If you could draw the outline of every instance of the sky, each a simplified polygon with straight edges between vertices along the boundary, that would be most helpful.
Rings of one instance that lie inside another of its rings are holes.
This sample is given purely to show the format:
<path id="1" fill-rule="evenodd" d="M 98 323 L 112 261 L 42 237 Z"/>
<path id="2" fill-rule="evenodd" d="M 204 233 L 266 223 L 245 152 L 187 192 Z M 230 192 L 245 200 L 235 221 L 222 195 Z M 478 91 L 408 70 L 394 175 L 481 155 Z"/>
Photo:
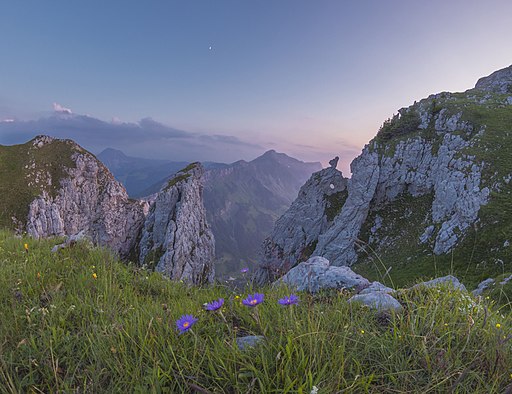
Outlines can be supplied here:
<path id="1" fill-rule="evenodd" d="M 92 0 L 2 1 L 0 23 L 0 144 L 21 143 L 40 133 L 75 140 L 96 154 L 106 147 L 119 148 L 129 155 L 182 161 L 213 161 L 230 162 L 240 159 L 251 160 L 271 148 L 306 161 L 321 161 L 324 165 L 334 156 L 340 156 L 340 168 L 347 175 L 350 162 L 376 133 L 384 120 L 415 101 L 441 91 L 463 91 L 474 86 L 477 79 L 512 64 L 510 48 L 512 1 L 435 0 L 425 1 L 396 0 L 354 1 L 332 0 L 192 0 L 188 1 Z"/>

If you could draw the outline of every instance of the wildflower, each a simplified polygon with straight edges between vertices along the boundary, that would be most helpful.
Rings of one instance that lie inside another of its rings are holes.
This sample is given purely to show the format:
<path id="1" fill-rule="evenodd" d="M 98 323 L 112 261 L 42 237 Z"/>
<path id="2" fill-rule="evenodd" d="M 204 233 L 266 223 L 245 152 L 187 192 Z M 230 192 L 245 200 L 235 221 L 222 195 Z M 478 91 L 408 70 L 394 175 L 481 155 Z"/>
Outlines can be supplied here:
<path id="1" fill-rule="evenodd" d="M 95 273 L 93 273 L 92 276 L 94 279 L 97 279 L 97 274 Z"/>
<path id="2" fill-rule="evenodd" d="M 366 332 L 364 330 L 360 330 L 361 334 L 364 334 Z"/>
<path id="3" fill-rule="evenodd" d="M 176 325 L 181 334 L 189 330 L 198 320 L 192 315 L 183 315 L 176 321 Z"/>
<path id="4" fill-rule="evenodd" d="M 297 305 L 299 302 L 299 297 L 293 294 L 291 294 L 291 295 L 278 300 L 278 303 L 284 306 L 295 305 Z"/>
<path id="5" fill-rule="evenodd" d="M 310 394 L 318 394 L 319 389 L 315 386 L 313 386 L 310 392 Z"/>
<path id="6" fill-rule="evenodd" d="M 41 276 L 40 272 L 37 272 L 37 278 L 40 279 L 41 277 Z"/>
<path id="7" fill-rule="evenodd" d="M 237 300 L 241 298 L 239 297 L 241 296 L 237 295 L 234 297 L 236 301 Z"/>
<path id="8" fill-rule="evenodd" d="M 219 298 L 219 299 L 206 304 L 205 307 L 206 310 L 211 311 L 215 311 L 219 309 L 223 306 L 224 302 L 224 300 L 223 298 Z"/>
<path id="9" fill-rule="evenodd" d="M 249 270 L 249 268 L 245 267 L 246 268 L 243 268 L 239 271 L 244 274 L 248 272 Z"/>
<path id="10" fill-rule="evenodd" d="M 253 295 L 249 294 L 247 298 L 243 300 L 242 301 L 243 304 L 249 307 L 254 307 L 263 302 L 264 298 L 264 295 L 260 293 L 256 293 Z"/>
<path id="11" fill-rule="evenodd" d="M 447 327 L 448 325 L 448 323 L 444 323 L 444 326 Z"/>
<path id="12" fill-rule="evenodd" d="M 499 328 L 497 329 L 501 328 L 501 324 L 500 323 L 496 323 L 496 328 Z"/>
<path id="13" fill-rule="evenodd" d="M 28 246 L 28 243 L 24 243 L 24 248 L 27 253 L 29 248 Z"/>

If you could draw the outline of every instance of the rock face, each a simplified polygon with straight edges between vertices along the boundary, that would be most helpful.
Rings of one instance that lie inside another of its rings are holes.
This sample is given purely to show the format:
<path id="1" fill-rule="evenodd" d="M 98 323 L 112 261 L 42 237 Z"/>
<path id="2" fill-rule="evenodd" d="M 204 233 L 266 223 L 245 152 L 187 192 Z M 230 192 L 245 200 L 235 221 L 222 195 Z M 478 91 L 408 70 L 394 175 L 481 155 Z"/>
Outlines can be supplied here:
<path id="1" fill-rule="evenodd" d="M 19 231 L 26 231 L 33 237 L 68 236 L 68 241 L 55 247 L 54 252 L 71 245 L 81 239 L 88 239 L 95 244 L 108 247 L 123 258 L 140 259 L 140 263 L 154 264 L 155 269 L 174 279 L 180 279 L 193 284 L 207 283 L 213 280 L 214 239 L 207 222 L 202 197 L 202 177 L 204 173 L 202 166 L 196 163 L 181 171 L 162 188 L 161 192 L 144 201 L 130 200 L 123 186 L 117 182 L 105 166 L 92 155 L 70 140 L 58 140 L 45 136 L 40 136 L 26 144 L 1 148 L 0 154 L 8 155 L 16 166 L 14 173 L 21 175 L 17 178 L 8 177 L 2 186 L 6 190 L 5 182 L 12 182 L 11 187 L 17 194 L 4 196 L 3 210 L 8 211 Z M 2 224 L 6 222 L 4 213 L 0 217 Z"/>
<path id="2" fill-rule="evenodd" d="M 117 252 L 123 257 L 127 257 L 135 245 L 137 237 L 144 221 L 143 208 L 141 203 L 128 199 L 125 189 L 95 157 L 71 141 L 58 141 L 44 135 L 33 140 L 31 149 L 38 150 L 49 144 L 64 144 L 68 145 L 72 165 L 64 169 L 65 175 L 60 179 L 52 179 L 49 172 L 44 169 L 37 169 L 37 163 L 33 162 L 28 164 L 28 168 L 34 168 L 29 177 L 29 184 L 53 185 L 58 188 L 53 194 L 51 189 L 43 187 L 40 195 L 30 203 L 26 226 L 26 232 L 35 237 L 41 237 L 71 235 L 82 231 L 97 244 L 107 246 Z"/>
<path id="3" fill-rule="evenodd" d="M 433 95 L 399 111 L 395 116 L 384 123 L 377 135 L 351 164 L 352 178 L 347 181 L 330 182 L 336 171 L 330 167 L 308 181 L 291 207 L 277 222 L 271 235 L 264 243 L 258 279 L 271 280 L 312 255 L 323 256 L 336 266 L 350 265 L 369 257 L 369 250 L 404 262 L 418 255 L 446 255 L 459 247 L 471 231 L 490 231 L 492 225 L 506 226 L 506 218 L 481 218 L 481 208 L 488 205 L 490 211 L 507 202 L 510 187 L 512 154 L 509 134 L 512 130 L 512 110 L 511 104 L 512 66 L 479 80 L 475 88 L 462 93 L 442 93 Z M 334 192 L 342 192 L 333 200 L 341 207 L 331 221 L 325 218 L 326 186 L 330 183 L 336 186 Z M 503 246 L 509 232 L 505 229 L 495 244 Z M 482 249 L 481 256 L 488 259 L 490 247 Z M 493 193 L 501 193 L 502 197 L 492 199 Z M 269 268 L 278 274 L 268 274 Z"/>
<path id="4" fill-rule="evenodd" d="M 183 170 L 177 173 L 162 189 L 157 195 L 150 209 L 143 228 L 139 248 L 139 260 L 144 263 L 154 265 L 156 270 L 173 279 L 181 280 L 193 284 L 201 284 L 213 281 L 214 275 L 214 238 L 206 219 L 206 214 L 202 199 L 202 177 L 205 171 L 200 163 L 193 163 Z"/>
<path id="5" fill-rule="evenodd" d="M 263 261 L 257 273 L 258 281 L 263 282 L 273 280 L 299 263 L 308 259 L 315 250 L 319 235 L 325 232 L 338 214 L 347 195 L 347 181 L 335 167 L 337 160 L 333 160 L 333 166 L 314 173 L 300 190 L 297 198 L 282 217 L 278 219 L 270 236 L 264 243 Z"/>
<path id="6" fill-rule="evenodd" d="M 477 81 L 475 88 L 486 91 L 490 91 L 503 94 L 512 93 L 512 64 L 511 66 L 494 72 L 488 76 L 482 78 Z"/>

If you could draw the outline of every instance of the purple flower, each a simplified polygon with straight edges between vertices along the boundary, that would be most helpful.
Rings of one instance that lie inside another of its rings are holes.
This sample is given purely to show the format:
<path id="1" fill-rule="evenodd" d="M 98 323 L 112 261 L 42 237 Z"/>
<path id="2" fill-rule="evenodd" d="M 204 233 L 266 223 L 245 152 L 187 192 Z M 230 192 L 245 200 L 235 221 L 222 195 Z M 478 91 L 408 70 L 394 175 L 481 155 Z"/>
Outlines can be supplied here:
<path id="1" fill-rule="evenodd" d="M 189 330 L 198 320 L 197 318 L 196 318 L 192 315 L 183 315 L 176 321 L 176 325 L 181 334 Z"/>
<path id="2" fill-rule="evenodd" d="M 247 298 L 243 300 L 242 301 L 243 304 L 249 307 L 254 307 L 263 302 L 264 298 L 264 294 L 256 293 L 253 295 L 249 294 Z"/>
<path id="3" fill-rule="evenodd" d="M 248 272 L 249 270 L 249 268 L 245 267 L 246 268 L 243 268 L 239 271 L 244 274 Z"/>
<path id="4" fill-rule="evenodd" d="M 219 299 L 206 304 L 205 307 L 206 310 L 211 311 L 215 311 L 219 309 L 223 306 L 224 302 L 224 299 L 222 298 Z"/>
<path id="5" fill-rule="evenodd" d="M 278 303 L 284 306 L 295 305 L 297 305 L 299 302 L 299 297 L 293 294 L 291 294 L 291 295 L 278 300 Z"/>

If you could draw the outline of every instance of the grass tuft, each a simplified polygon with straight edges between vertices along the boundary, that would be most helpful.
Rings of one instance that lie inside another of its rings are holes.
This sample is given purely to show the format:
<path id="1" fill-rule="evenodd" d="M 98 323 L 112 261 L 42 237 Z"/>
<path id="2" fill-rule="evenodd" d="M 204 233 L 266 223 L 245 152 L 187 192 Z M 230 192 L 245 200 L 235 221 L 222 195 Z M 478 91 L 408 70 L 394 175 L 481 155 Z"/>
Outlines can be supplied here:
<path id="1" fill-rule="evenodd" d="M 264 302 L 250 309 L 241 303 L 248 293 L 241 294 L 222 286 L 198 288 L 167 280 L 158 274 L 122 264 L 108 251 L 80 244 L 53 255 L 49 250 L 58 241 L 15 238 L 10 232 L 0 232 L 0 392 L 78 392 L 103 393 L 123 392 L 284 393 L 310 393 L 315 385 L 319 393 L 352 392 L 451 392 L 496 393 L 509 389 L 512 382 L 512 316 L 485 297 L 476 298 L 451 288 L 400 290 L 396 296 L 404 306 L 404 312 L 399 315 L 375 312 L 363 306 L 348 304 L 349 291 L 330 291 L 313 295 L 299 294 L 299 305 L 281 306 L 277 301 L 291 293 L 286 287 L 253 289 L 249 292 L 265 293 Z M 240 352 L 236 345 L 236 336 L 263 335 L 266 341 L 251 349 Z M 186 313 L 199 319 L 191 329 L 180 335 L 176 329 L 176 320 Z M 216 312 L 205 312 L 203 304 L 224 297 L 224 306 Z"/>

